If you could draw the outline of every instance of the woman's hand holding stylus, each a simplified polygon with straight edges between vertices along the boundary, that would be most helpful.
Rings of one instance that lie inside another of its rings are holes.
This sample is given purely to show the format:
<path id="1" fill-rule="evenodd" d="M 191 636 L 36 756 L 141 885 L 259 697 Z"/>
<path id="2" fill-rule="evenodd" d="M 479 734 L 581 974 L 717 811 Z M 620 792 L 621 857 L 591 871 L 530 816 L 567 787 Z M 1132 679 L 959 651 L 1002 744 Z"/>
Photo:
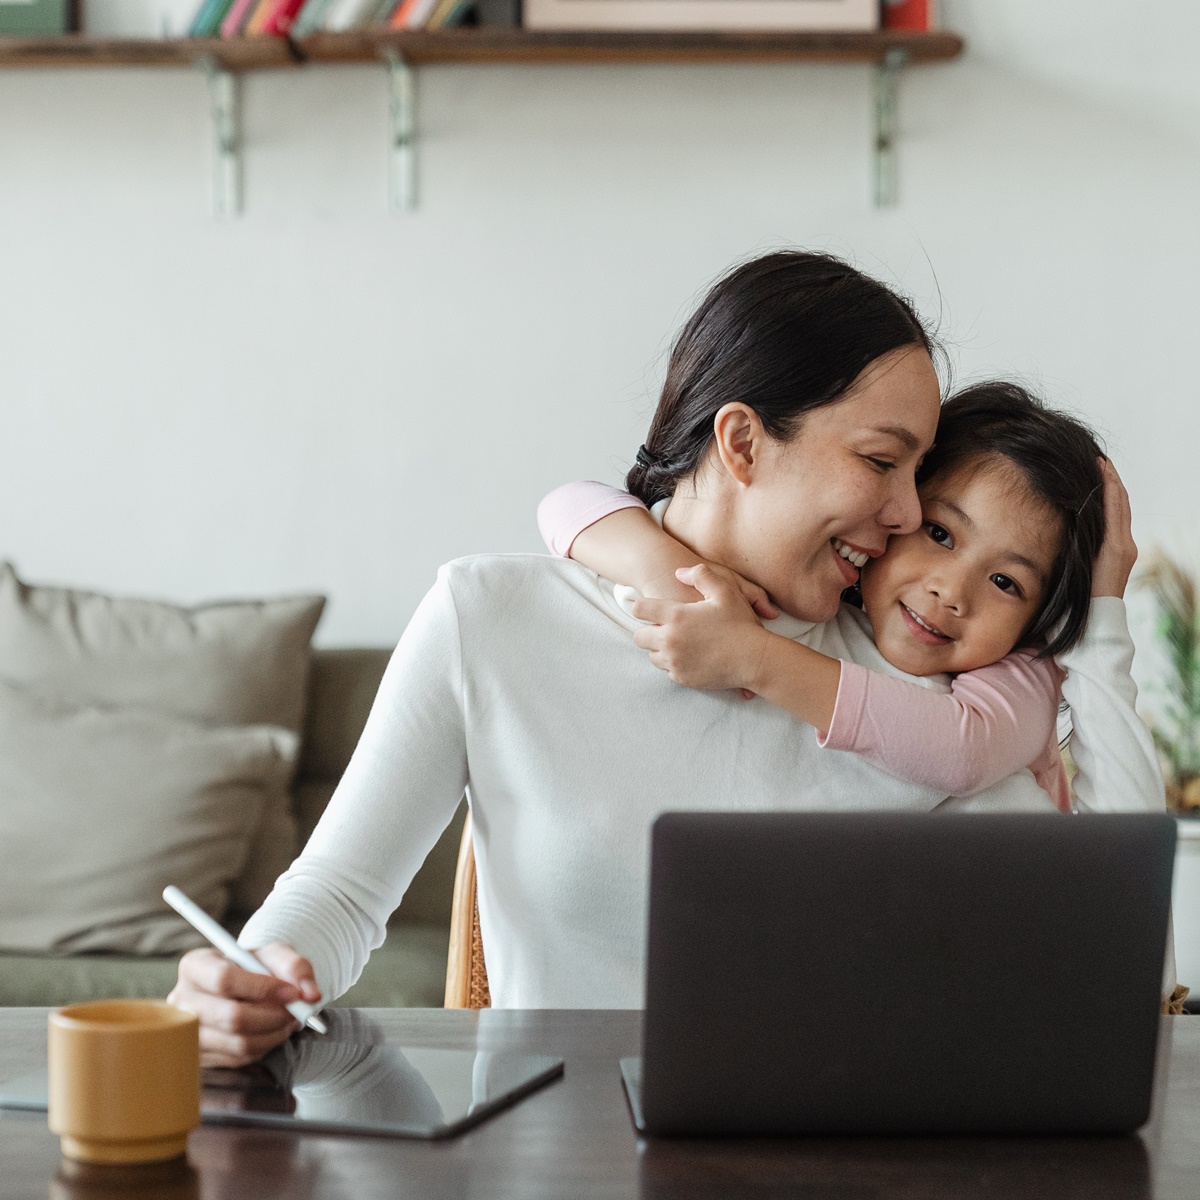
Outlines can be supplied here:
<path id="1" fill-rule="evenodd" d="M 213 949 L 190 950 L 179 962 L 177 983 L 167 1001 L 199 1016 L 201 1060 L 203 1066 L 240 1067 L 258 1060 L 300 1028 L 298 1022 L 283 1005 L 298 1000 L 316 1004 L 321 999 L 311 964 L 286 943 L 274 942 L 255 951 L 256 956 L 271 970 L 272 976 L 254 974 L 233 963 Z"/>

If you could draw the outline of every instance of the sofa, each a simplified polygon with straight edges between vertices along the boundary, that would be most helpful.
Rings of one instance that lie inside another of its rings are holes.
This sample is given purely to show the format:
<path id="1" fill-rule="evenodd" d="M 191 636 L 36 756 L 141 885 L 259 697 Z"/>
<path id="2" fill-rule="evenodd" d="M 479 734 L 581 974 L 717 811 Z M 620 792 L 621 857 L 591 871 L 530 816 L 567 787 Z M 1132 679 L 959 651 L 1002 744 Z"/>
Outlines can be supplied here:
<path id="1" fill-rule="evenodd" d="M 336 1004 L 368 1007 L 439 1006 L 443 1003 L 453 885 L 465 808 L 464 803 L 422 867 L 389 925 L 385 944 L 372 955 L 361 979 Z M 312 654 L 304 732 L 291 798 L 302 842 L 311 834 L 353 752 L 391 652 L 386 649 L 316 649 Z M 0 952 L 0 1006 L 56 1006 L 74 1001 L 123 996 L 165 997 L 174 982 L 178 955 L 77 954 L 59 955 Z M 248 914 L 234 914 L 226 922 L 236 928 Z"/>

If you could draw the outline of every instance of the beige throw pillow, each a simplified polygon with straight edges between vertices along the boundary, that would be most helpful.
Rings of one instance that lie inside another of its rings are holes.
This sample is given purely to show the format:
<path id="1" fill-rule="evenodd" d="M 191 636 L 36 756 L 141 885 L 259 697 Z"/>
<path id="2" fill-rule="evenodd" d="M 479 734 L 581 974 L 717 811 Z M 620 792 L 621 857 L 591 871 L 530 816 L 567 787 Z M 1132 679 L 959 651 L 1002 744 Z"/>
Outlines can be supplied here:
<path id="1" fill-rule="evenodd" d="M 284 786 L 295 761 L 297 737 L 288 730 L 262 726 L 217 727 L 138 710 L 75 705 L 0 683 L 0 948 L 16 951 L 154 953 L 183 950 L 204 943 L 160 898 L 163 887 L 173 882 L 219 920 L 226 914 L 230 885 L 243 868 L 250 840 L 267 800 Z"/>
<path id="2" fill-rule="evenodd" d="M 21 582 L 11 564 L 0 564 L 0 678 L 73 701 L 113 707 L 128 706 L 217 725 L 264 724 L 300 731 L 303 722 L 310 658 L 310 641 L 326 601 L 318 596 L 213 603 L 192 607 Z M 246 914 L 257 908 L 299 849 L 287 779 L 267 798 L 242 877 L 234 883 L 233 908 Z"/>

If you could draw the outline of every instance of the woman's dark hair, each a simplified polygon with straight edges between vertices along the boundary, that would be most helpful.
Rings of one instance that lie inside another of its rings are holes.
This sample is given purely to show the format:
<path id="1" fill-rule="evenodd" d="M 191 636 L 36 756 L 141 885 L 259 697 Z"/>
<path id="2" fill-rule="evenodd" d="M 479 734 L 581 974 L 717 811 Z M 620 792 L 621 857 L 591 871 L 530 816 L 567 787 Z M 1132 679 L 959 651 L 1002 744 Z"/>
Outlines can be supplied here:
<path id="1" fill-rule="evenodd" d="M 790 250 L 769 254 L 733 269 L 713 286 L 675 340 L 662 392 L 646 441 L 626 479 L 626 488 L 649 506 L 673 494 L 679 482 L 698 470 L 713 438 L 715 414 L 727 403 L 739 400 L 755 410 L 770 436 L 785 441 L 795 435 L 806 413 L 838 401 L 867 366 L 882 355 L 911 344 L 932 352 L 932 341 L 909 302 L 836 257 Z"/>
<path id="2" fill-rule="evenodd" d="M 1093 566 L 1104 537 L 1103 479 L 1098 459 L 1104 454 L 1092 432 L 1078 419 L 1051 409 L 1024 388 L 1010 382 L 985 382 L 962 390 L 946 402 L 941 411 L 936 444 L 926 456 L 918 477 L 919 483 L 962 469 L 982 469 L 1003 458 L 1020 470 L 1031 492 L 1060 517 L 1061 544 L 1040 610 L 1019 643 L 1019 648 L 1039 647 L 1039 658 L 1051 657 L 1075 646 L 1084 633 L 1090 604 Z"/>

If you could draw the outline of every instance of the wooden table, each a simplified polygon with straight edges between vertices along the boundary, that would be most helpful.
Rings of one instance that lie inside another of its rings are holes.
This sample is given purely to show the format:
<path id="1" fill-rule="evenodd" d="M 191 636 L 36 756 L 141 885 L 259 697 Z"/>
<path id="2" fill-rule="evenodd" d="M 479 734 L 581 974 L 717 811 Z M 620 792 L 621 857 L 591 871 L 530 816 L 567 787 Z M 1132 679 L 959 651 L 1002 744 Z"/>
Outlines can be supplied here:
<path id="1" fill-rule="evenodd" d="M 565 1058 L 566 1076 L 458 1139 L 439 1143 L 305 1135 L 235 1128 L 202 1128 L 190 1137 L 189 1165 L 137 1176 L 116 1190 L 86 1178 L 69 1179 L 62 1170 L 57 1143 L 41 1115 L 0 1111 L 0 1199 L 5 1200 L 242 1200 L 319 1197 L 323 1200 L 465 1197 L 618 1197 L 763 1200 L 1016 1200 L 1193 1200 L 1200 1195 L 1200 1019 L 1165 1018 L 1155 1117 L 1137 1137 L 1108 1139 L 800 1139 L 639 1141 L 630 1125 L 616 1059 L 638 1051 L 640 1014 L 625 1011 L 569 1012 L 375 1010 L 369 1014 L 400 1044 L 537 1051 Z M 0 1076 L 23 1074 L 45 1063 L 46 1009 L 0 1009 Z"/>

